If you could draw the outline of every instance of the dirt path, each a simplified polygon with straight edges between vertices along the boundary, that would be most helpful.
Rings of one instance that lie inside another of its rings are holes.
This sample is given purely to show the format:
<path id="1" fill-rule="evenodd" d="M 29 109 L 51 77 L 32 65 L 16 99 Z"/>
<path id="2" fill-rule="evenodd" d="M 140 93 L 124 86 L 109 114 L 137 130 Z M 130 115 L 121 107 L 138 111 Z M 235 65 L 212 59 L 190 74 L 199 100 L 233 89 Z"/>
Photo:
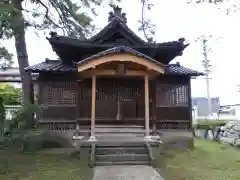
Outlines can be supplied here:
<path id="1" fill-rule="evenodd" d="M 137 165 L 139 166 L 99 166 L 95 167 L 94 171 L 94 175 L 93 180 L 164 180 L 157 172 L 155 169 L 149 166 Z"/>

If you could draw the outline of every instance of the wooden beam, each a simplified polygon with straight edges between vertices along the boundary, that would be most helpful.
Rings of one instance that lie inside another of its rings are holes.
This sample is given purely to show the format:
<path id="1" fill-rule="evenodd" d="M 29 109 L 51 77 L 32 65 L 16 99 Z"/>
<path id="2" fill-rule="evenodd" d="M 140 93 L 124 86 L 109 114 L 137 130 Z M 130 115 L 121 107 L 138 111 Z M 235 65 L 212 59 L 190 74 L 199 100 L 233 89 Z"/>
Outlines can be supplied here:
<path id="1" fill-rule="evenodd" d="M 91 69 L 93 70 L 89 70 L 82 72 L 81 72 L 80 76 L 84 77 L 101 76 L 133 76 L 137 77 L 142 76 L 140 77 L 147 76 L 152 76 L 157 75 L 156 73 L 149 71 L 132 70 L 126 70 L 126 73 L 124 74 L 119 75 L 117 72 L 118 71 L 112 70 L 96 69 Z"/>
<path id="2" fill-rule="evenodd" d="M 139 64 L 144 66 L 161 74 L 164 74 L 165 69 L 163 64 L 157 62 L 153 62 L 147 59 L 126 53 L 117 53 L 119 54 L 108 55 L 98 58 L 93 59 L 83 63 L 78 64 L 78 72 L 82 72 L 88 69 L 98 66 L 98 65 L 110 62 L 127 62 Z"/>

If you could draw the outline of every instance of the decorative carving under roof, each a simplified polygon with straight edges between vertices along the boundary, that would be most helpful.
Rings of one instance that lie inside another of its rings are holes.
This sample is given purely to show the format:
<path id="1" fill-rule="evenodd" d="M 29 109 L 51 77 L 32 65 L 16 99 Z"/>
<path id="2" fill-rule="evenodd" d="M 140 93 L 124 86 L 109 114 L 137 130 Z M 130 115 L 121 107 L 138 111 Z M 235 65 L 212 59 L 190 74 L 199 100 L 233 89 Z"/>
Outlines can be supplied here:
<path id="1" fill-rule="evenodd" d="M 123 22 L 123 23 L 127 23 L 126 13 L 122 13 L 122 8 L 118 7 L 120 6 L 111 5 L 112 9 L 113 7 L 113 13 L 112 11 L 110 12 L 109 13 L 108 22 L 112 22 L 113 20 L 117 19 Z"/>

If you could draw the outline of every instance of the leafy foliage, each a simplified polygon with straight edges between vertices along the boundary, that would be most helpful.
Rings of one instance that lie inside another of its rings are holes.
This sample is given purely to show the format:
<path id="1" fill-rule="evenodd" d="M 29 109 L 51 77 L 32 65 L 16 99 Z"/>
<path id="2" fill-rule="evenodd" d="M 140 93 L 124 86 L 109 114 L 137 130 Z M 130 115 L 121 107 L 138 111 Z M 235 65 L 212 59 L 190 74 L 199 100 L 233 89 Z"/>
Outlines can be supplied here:
<path id="1" fill-rule="evenodd" d="M 17 110 L 13 116 L 10 128 L 10 132 L 17 128 L 18 129 L 21 131 L 22 130 L 36 129 L 37 123 L 34 118 L 28 118 L 29 116 L 33 116 L 35 114 L 39 114 L 41 111 L 41 107 L 37 104 L 30 104 L 28 105 L 22 105 L 22 107 L 21 108 Z"/>
<path id="2" fill-rule="evenodd" d="M 5 47 L 1 46 L 0 47 L 0 68 L 5 69 L 12 67 L 13 63 L 12 56 L 13 58 L 13 54 L 9 53 L 7 49 Z"/>
<path id="3" fill-rule="evenodd" d="M 93 17 L 97 15 L 95 8 L 102 4 L 103 0 L 83 0 L 79 1 L 67 0 L 21 0 L 22 4 L 18 8 L 19 4 L 14 0 L 9 2 L 9 4 L 4 6 L 0 10 L 0 16 L 1 20 L 0 27 L 0 34 L 1 32 L 0 38 L 4 36 L 9 38 L 13 35 L 12 30 L 13 28 L 18 22 L 10 15 L 14 12 L 22 11 L 24 15 L 24 21 L 25 27 L 33 27 L 37 30 L 45 30 L 49 31 L 50 30 L 61 31 L 65 35 L 72 36 L 80 38 L 84 38 L 90 34 L 94 29 L 95 27 L 92 23 Z"/>
<path id="4" fill-rule="evenodd" d="M 11 16 L 12 6 L 8 3 L 4 4 L 1 4 L 0 7 L 0 39 L 9 38 L 13 35 L 13 32 L 11 28 L 11 18 L 10 14 Z"/>
<path id="5" fill-rule="evenodd" d="M 4 105 L 7 104 L 7 105 L 20 104 L 21 100 L 21 93 L 19 88 L 15 88 L 12 86 L 8 84 L 2 84 L 0 87 L 0 135 L 3 135 L 5 125 L 5 121 L 6 117 L 5 114 L 5 110 Z"/>
<path id="6" fill-rule="evenodd" d="M 21 104 L 21 92 L 20 88 L 16 88 L 13 86 L 9 84 L 1 84 L 0 87 L 0 96 L 3 100 L 3 103 L 6 105 L 17 105 Z"/>

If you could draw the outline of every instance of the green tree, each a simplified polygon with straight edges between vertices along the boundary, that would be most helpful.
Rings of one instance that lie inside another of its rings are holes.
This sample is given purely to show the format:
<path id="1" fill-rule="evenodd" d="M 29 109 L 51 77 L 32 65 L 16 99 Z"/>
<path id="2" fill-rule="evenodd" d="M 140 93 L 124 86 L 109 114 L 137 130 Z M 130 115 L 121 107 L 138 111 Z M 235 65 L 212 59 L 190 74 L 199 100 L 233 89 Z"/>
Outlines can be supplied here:
<path id="1" fill-rule="evenodd" d="M 18 104 L 18 106 L 21 102 L 21 92 L 20 88 L 16 88 L 9 84 L 1 84 L 0 87 L 0 136 L 2 136 L 3 135 L 5 118 L 5 110 L 4 105 L 14 105 Z"/>
<path id="2" fill-rule="evenodd" d="M 7 39 L 5 38 L 11 37 L 11 29 L 9 27 L 9 23 L 8 10 L 9 10 L 8 6 L 0 3 L 0 40 L 2 40 Z M 13 64 L 13 59 L 12 61 L 13 54 L 9 53 L 7 49 L 1 43 L 1 41 L 0 42 L 0 68 L 6 69 L 7 68 L 11 67 Z"/>
<path id="3" fill-rule="evenodd" d="M 13 58 L 12 60 L 13 54 L 8 52 L 8 51 L 4 46 L 0 46 L 0 68 L 5 69 L 12 67 L 13 63 Z"/>
<path id="4" fill-rule="evenodd" d="M 3 100 L 3 103 L 6 105 L 20 105 L 21 103 L 21 90 L 20 88 L 16 88 L 13 86 L 7 83 L 3 84 L 0 84 L 0 98 L 4 99 Z"/>

